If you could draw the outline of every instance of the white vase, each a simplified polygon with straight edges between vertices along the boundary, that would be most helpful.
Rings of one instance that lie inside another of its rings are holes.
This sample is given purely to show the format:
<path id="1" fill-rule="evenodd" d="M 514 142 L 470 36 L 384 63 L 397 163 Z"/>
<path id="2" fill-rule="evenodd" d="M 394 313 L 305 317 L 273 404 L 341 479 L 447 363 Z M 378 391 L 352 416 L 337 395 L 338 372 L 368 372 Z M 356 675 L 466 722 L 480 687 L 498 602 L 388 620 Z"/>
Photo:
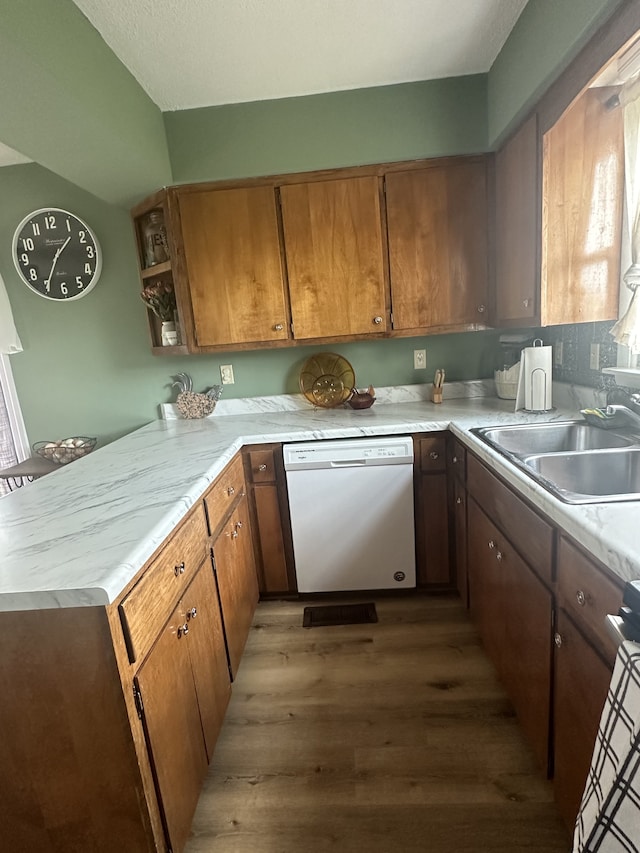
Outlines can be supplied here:
<path id="1" fill-rule="evenodd" d="M 177 345 L 177 331 L 175 322 L 171 321 L 163 321 L 161 324 L 161 340 L 162 346 L 173 346 Z"/>

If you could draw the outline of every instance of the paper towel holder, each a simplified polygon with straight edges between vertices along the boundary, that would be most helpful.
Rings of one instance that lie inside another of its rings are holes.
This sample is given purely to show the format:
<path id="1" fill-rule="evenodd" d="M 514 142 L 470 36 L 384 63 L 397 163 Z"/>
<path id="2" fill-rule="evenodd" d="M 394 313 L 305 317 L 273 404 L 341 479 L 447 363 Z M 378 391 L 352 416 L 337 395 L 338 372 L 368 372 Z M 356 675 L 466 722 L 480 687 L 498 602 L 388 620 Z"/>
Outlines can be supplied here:
<path id="1" fill-rule="evenodd" d="M 541 367 L 537 367 L 532 370 L 530 374 L 530 407 L 527 407 L 525 398 L 524 412 L 539 414 L 547 413 L 555 410 L 555 407 L 552 406 L 548 408 L 540 409 L 533 408 L 533 389 L 536 382 L 542 382 L 542 399 L 546 400 L 547 396 L 547 383 L 549 379 L 548 371 Z M 544 343 L 542 339 L 536 338 L 531 345 L 534 347 L 543 347 Z"/>

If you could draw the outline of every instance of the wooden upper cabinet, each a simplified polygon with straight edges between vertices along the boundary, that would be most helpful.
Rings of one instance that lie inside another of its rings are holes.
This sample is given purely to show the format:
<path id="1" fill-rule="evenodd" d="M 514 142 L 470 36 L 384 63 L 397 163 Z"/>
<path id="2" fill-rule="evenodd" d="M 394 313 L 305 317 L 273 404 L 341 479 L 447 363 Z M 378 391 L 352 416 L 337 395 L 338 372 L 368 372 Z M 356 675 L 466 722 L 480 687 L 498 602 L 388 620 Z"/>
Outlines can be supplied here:
<path id="1" fill-rule="evenodd" d="M 605 102 L 612 93 L 611 88 L 587 89 L 544 136 L 543 163 L 542 271 L 542 321 L 544 325 L 616 319 L 618 314 L 624 169 L 623 109 L 607 109 Z"/>
<path id="2" fill-rule="evenodd" d="M 286 340 L 289 336 L 289 319 L 279 238 L 275 191 L 271 185 L 217 190 L 177 190 L 186 269 L 188 277 L 193 317 L 195 345 L 200 347 Z"/>
<path id="3" fill-rule="evenodd" d="M 486 165 L 485 160 L 468 160 L 409 171 L 391 172 L 385 176 L 392 306 L 394 331 L 417 331 L 436 326 L 487 324 L 488 254 L 487 231 L 487 188 Z"/>
<path id="4" fill-rule="evenodd" d="M 495 300 L 494 321 L 496 325 L 530 325 L 536 322 L 538 317 L 539 270 L 538 259 L 539 231 L 539 211 L 538 194 L 539 188 L 537 115 L 533 114 L 497 154 L 495 164 L 495 204 L 496 208 L 495 227 Z"/>
<path id="5" fill-rule="evenodd" d="M 380 182 L 377 176 L 360 177 L 286 185 L 280 188 L 284 235 L 294 338 L 299 339 L 368 335 L 387 332 L 389 315 L 380 193 Z"/>

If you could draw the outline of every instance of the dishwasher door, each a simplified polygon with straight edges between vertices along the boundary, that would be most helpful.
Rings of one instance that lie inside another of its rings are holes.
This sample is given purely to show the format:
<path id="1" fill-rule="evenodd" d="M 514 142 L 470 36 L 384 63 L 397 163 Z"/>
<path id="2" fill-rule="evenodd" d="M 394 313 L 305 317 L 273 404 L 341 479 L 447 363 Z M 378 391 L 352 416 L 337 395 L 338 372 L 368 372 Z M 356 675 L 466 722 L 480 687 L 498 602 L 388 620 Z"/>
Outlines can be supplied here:
<path id="1" fill-rule="evenodd" d="M 298 589 L 300 593 L 415 588 L 415 555 L 412 440 L 408 437 L 317 442 L 285 446 L 284 452 Z"/>

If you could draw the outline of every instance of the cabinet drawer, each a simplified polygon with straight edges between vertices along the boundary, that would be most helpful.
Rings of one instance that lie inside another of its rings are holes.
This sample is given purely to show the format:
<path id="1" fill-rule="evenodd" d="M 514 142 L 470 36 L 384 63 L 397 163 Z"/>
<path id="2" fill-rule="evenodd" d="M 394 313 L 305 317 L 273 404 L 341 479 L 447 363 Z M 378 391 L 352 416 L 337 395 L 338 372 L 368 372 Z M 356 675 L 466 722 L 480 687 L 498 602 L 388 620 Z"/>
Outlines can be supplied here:
<path id="1" fill-rule="evenodd" d="M 466 481 L 466 464 L 467 452 L 465 447 L 456 439 L 451 439 L 449 445 L 449 452 L 448 457 L 450 469 L 454 474 L 455 477 L 463 483 Z"/>
<path id="2" fill-rule="evenodd" d="M 617 584 L 600 570 L 597 565 L 564 537 L 560 537 L 558 560 L 558 572 L 557 595 L 559 604 L 573 617 L 577 625 L 587 632 L 600 648 L 609 661 L 615 656 L 615 648 L 606 628 L 605 618 L 608 613 L 617 613 L 622 602 L 623 586 Z"/>
<path id="3" fill-rule="evenodd" d="M 478 460 L 469 453 L 467 459 L 467 486 L 469 491 L 492 520 L 509 538 L 518 551 L 543 580 L 550 584 L 552 579 L 554 528 L 540 517 L 530 508 L 508 487 L 496 477 Z"/>
<path id="4" fill-rule="evenodd" d="M 268 449 L 253 450 L 246 453 L 249 461 L 251 481 L 254 483 L 273 483 L 276 479 L 274 452 L 274 448 L 266 448 Z"/>
<path id="5" fill-rule="evenodd" d="M 161 631 L 173 608 L 206 556 L 207 534 L 206 521 L 202 504 L 198 505 L 166 542 L 161 553 L 150 565 L 140 580 L 120 604 L 119 611 L 131 662 L 141 659 L 151 647 Z"/>
<path id="6" fill-rule="evenodd" d="M 207 492 L 204 499 L 209 523 L 209 530 L 211 534 L 223 523 L 235 501 L 245 490 L 245 485 L 242 458 L 238 454 L 227 466 L 223 472 L 214 482 Z"/>
<path id="7" fill-rule="evenodd" d="M 422 472 L 444 471 L 446 468 L 446 440 L 445 436 L 438 435 L 419 438 L 420 468 Z"/>

